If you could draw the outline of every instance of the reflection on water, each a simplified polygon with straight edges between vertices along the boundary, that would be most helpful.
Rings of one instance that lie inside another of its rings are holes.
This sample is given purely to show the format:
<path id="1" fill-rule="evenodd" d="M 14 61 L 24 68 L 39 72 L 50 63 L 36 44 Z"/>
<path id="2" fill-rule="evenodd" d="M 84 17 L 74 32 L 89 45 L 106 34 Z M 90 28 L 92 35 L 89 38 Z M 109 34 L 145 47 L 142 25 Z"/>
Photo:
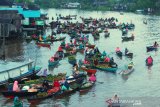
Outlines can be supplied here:
<path id="1" fill-rule="evenodd" d="M 97 18 L 116 17 L 121 22 L 126 22 L 130 23 L 131 22 L 135 24 L 135 29 L 129 32 L 130 36 L 133 32 L 135 36 L 135 41 L 122 42 L 121 37 L 121 31 L 117 29 L 109 29 L 110 37 L 106 38 L 101 34 L 100 40 L 94 40 L 90 34 L 89 37 L 90 41 L 98 46 L 101 52 L 105 50 L 109 56 L 114 57 L 115 62 L 117 62 L 119 70 L 116 72 L 119 72 L 124 69 L 127 64 L 132 61 L 135 66 L 135 70 L 128 76 L 122 77 L 119 73 L 115 74 L 109 73 L 107 72 L 97 71 L 97 82 L 95 86 L 91 88 L 88 92 L 84 93 L 84 94 L 77 92 L 69 96 L 60 98 L 59 99 L 53 98 L 48 99 L 38 102 L 31 104 L 26 101 L 25 102 L 26 105 L 30 105 L 33 107 L 37 106 L 38 107 L 44 107 L 48 106 L 55 107 L 90 107 L 88 106 L 97 107 L 106 107 L 105 99 L 112 97 L 116 93 L 121 97 L 144 97 L 146 96 L 153 97 L 157 96 L 160 97 L 160 95 L 155 93 L 160 93 L 160 90 L 153 91 L 156 89 L 159 89 L 160 77 L 160 63 L 159 49 L 156 53 L 154 52 L 150 52 L 146 53 L 146 46 L 152 45 L 156 41 L 160 44 L 160 32 L 159 27 L 160 21 L 160 17 L 158 16 L 143 15 L 131 13 L 124 13 L 124 15 L 120 15 L 119 12 L 114 12 L 86 11 L 76 10 L 50 9 L 48 10 L 44 10 L 50 14 L 48 14 L 50 23 L 52 17 L 56 18 L 56 14 L 61 14 L 65 16 L 70 14 L 73 15 L 78 15 L 77 20 L 81 21 L 79 17 L 82 16 L 88 18 L 90 17 Z M 56 42 L 52 44 L 51 49 L 43 48 L 39 48 L 35 45 L 34 41 L 28 42 L 21 40 L 11 41 L 7 43 L 6 50 L 7 59 L 11 59 L 19 57 L 21 59 L 34 59 L 32 60 L 38 59 L 36 64 L 43 67 L 42 69 L 48 68 L 50 72 L 52 74 L 56 74 L 60 72 L 67 72 L 67 75 L 70 75 L 72 72 L 72 66 L 68 62 L 67 58 L 61 61 L 59 66 L 55 68 L 49 68 L 48 67 L 48 59 L 55 53 L 59 46 L 61 42 Z M 118 45 L 124 53 L 124 48 L 128 48 L 133 54 L 133 59 L 129 59 L 124 57 L 120 58 L 115 55 L 115 49 Z M 149 69 L 145 66 L 145 59 L 151 55 L 154 61 L 154 65 Z M 4 101 L 6 100 L 0 100 L 1 104 L 10 105 L 12 104 Z M 83 55 L 77 53 L 77 59 L 83 58 Z M 143 19 L 147 20 L 148 24 L 143 24 Z M 51 30 L 47 30 L 46 34 L 50 34 Z M 1 94 L 0 99 L 5 99 Z M 67 36 L 66 40 L 69 41 L 69 36 Z M 147 106 L 142 104 L 141 107 L 147 107 Z M 76 22 L 76 19 L 71 21 Z M 151 107 L 152 103 L 148 106 Z"/>

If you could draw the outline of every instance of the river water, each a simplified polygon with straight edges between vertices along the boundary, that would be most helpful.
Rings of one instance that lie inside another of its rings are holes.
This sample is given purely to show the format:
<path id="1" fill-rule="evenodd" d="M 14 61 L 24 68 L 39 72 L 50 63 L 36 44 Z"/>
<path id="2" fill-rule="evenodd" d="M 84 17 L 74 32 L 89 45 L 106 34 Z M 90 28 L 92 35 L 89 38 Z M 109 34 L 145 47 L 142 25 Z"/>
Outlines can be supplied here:
<path id="1" fill-rule="evenodd" d="M 104 38 L 103 33 L 98 41 L 94 41 L 91 35 L 89 40 L 98 47 L 101 52 L 105 50 L 109 55 L 114 57 L 115 61 L 118 65 L 119 69 L 118 68 L 117 74 L 114 74 L 106 72 L 98 71 L 96 75 L 97 75 L 97 82 L 95 86 L 87 92 L 82 94 L 82 93 L 77 92 L 69 96 L 57 99 L 53 98 L 48 99 L 33 103 L 32 104 L 25 99 L 23 99 L 24 104 L 26 107 L 30 106 L 31 107 L 83 107 L 107 107 L 106 99 L 111 98 L 116 92 L 121 99 L 123 99 L 124 107 L 130 107 L 134 106 L 139 107 L 160 107 L 160 103 L 158 103 L 160 99 L 160 55 L 159 51 L 146 53 L 146 46 L 152 45 L 156 41 L 160 44 L 160 17 L 152 15 L 145 15 L 130 13 L 125 13 L 121 16 L 119 12 L 91 11 L 74 10 L 54 9 L 45 10 L 48 14 L 50 23 L 52 17 L 56 18 L 56 14 L 61 14 L 65 16 L 70 14 L 71 15 L 78 15 L 76 20 L 80 21 L 79 17 L 81 16 L 87 18 L 91 17 L 96 18 L 100 18 L 115 17 L 121 22 L 126 22 L 130 23 L 131 21 L 135 24 L 135 28 L 133 31 L 129 31 L 129 35 L 134 34 L 135 36 L 135 41 L 123 42 L 121 40 L 121 31 L 117 29 L 109 29 L 110 34 L 110 38 Z M 24 40 L 19 40 L 17 41 L 11 41 L 6 44 L 6 48 L 7 60 L 14 60 L 18 58 L 22 60 L 33 59 L 37 59 L 37 65 L 42 66 L 42 69 L 48 68 L 48 60 L 55 52 L 60 44 L 60 42 L 56 42 L 52 44 L 51 49 L 43 48 L 38 48 L 32 40 L 29 44 Z M 67 72 L 67 76 L 71 74 L 72 65 L 68 64 L 67 58 L 63 59 L 65 60 L 60 61 L 60 65 L 56 68 L 49 71 L 52 74 L 56 74 L 60 72 Z M 130 50 L 129 51 L 134 53 L 134 56 L 132 60 L 124 57 L 121 59 L 117 57 L 114 51 L 117 46 L 119 46 L 123 52 L 126 47 Z M 125 68 L 125 65 L 132 61 L 134 62 L 135 68 L 134 72 L 128 76 L 123 77 L 118 73 Z M 145 65 L 145 60 L 150 54 L 153 58 L 155 64 L 149 70 Z M 8 100 L 1 95 L 0 96 L 0 105 L 9 107 L 13 104 L 12 100 Z M 83 55 L 77 54 L 77 59 L 83 58 Z M 143 19 L 146 19 L 148 23 L 147 25 L 143 24 Z M 52 31 L 49 29 L 45 32 L 48 34 Z M 66 40 L 69 41 L 69 37 L 67 36 Z M 73 22 L 77 22 L 74 19 Z"/>

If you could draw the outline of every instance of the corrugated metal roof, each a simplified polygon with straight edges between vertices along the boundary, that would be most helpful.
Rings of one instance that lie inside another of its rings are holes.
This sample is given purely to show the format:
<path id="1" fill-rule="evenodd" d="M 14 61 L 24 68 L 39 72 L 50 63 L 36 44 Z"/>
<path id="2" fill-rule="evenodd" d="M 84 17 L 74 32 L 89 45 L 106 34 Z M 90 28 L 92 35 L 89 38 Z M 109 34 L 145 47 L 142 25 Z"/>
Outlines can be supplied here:
<path id="1" fill-rule="evenodd" d="M 41 13 L 40 10 L 23 10 L 23 8 L 19 8 L 21 7 L 17 8 L 0 8 L 0 10 L 18 10 L 18 13 L 21 14 L 26 18 L 36 18 L 40 17 Z"/>

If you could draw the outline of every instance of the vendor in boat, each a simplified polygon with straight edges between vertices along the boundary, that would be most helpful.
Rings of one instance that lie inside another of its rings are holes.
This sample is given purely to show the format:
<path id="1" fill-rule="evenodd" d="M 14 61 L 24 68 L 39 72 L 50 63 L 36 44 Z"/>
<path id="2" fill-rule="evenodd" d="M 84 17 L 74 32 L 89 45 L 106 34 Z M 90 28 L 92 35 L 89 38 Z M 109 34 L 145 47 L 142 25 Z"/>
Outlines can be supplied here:
<path id="1" fill-rule="evenodd" d="M 153 63 L 153 59 L 150 55 L 146 60 L 147 65 L 152 65 Z"/>
<path id="2" fill-rule="evenodd" d="M 20 89 L 18 85 L 18 81 L 14 81 L 13 87 L 13 91 L 18 92 L 20 92 Z"/>
<path id="3" fill-rule="evenodd" d="M 50 60 L 50 62 L 54 62 L 54 57 L 51 57 Z"/>
<path id="4" fill-rule="evenodd" d="M 121 52 L 120 48 L 118 46 L 115 51 L 117 52 L 115 53 L 120 52 Z"/>
<path id="5" fill-rule="evenodd" d="M 103 53 L 101 55 L 105 57 L 107 54 L 104 50 Z"/>
<path id="6" fill-rule="evenodd" d="M 73 68 L 74 71 L 78 71 L 78 67 L 79 69 L 78 64 L 74 64 L 73 67 Z"/>
<path id="7" fill-rule="evenodd" d="M 133 62 L 132 62 L 128 64 L 128 69 L 131 69 L 133 66 Z"/>
<path id="8" fill-rule="evenodd" d="M 69 84 L 67 81 L 65 81 L 62 86 L 61 89 L 63 91 L 69 90 L 70 89 L 70 85 Z"/>
<path id="9" fill-rule="evenodd" d="M 105 57 L 104 62 L 110 63 L 108 62 L 110 62 L 110 58 L 109 57 Z"/>
<path id="10" fill-rule="evenodd" d="M 155 40 L 153 47 L 158 47 L 159 45 Z"/>
<path id="11" fill-rule="evenodd" d="M 46 91 L 50 88 L 48 87 L 50 87 L 48 81 L 46 80 L 44 80 L 42 84 L 42 86 L 45 92 Z"/>
<path id="12" fill-rule="evenodd" d="M 112 98 L 112 103 L 119 103 L 119 98 L 117 94 L 115 94 Z"/>
<path id="13" fill-rule="evenodd" d="M 111 66 L 111 67 L 116 64 L 115 68 L 116 66 L 117 68 L 117 64 L 114 62 L 114 58 L 112 56 L 110 59 L 109 66 Z"/>
<path id="14" fill-rule="evenodd" d="M 71 52 L 71 54 L 72 54 L 76 53 L 76 49 L 77 50 L 75 46 L 74 46 Z"/>
<path id="15" fill-rule="evenodd" d="M 75 47 L 77 44 L 77 42 L 75 38 L 74 40 L 74 43 L 73 43 Z"/>
<path id="16" fill-rule="evenodd" d="M 39 35 L 39 41 L 43 41 L 42 37 L 43 36 Z"/>
<path id="17" fill-rule="evenodd" d="M 17 96 L 15 97 L 14 98 L 14 106 L 12 107 L 23 107 L 23 103 L 21 102 Z"/>
<path id="18" fill-rule="evenodd" d="M 129 52 L 127 48 L 125 48 L 125 54 L 126 56 Z"/>
<path id="19" fill-rule="evenodd" d="M 101 52 L 99 50 L 97 46 L 94 50 L 94 54 L 99 53 Z"/>
<path id="20" fill-rule="evenodd" d="M 70 47 L 69 43 L 68 42 L 65 46 L 66 49 L 69 49 Z"/>
<path id="21" fill-rule="evenodd" d="M 63 52 L 63 50 L 61 46 L 58 47 L 58 52 Z"/>
<path id="22" fill-rule="evenodd" d="M 61 44 L 61 46 L 65 46 L 65 40 L 63 40 Z"/>
<path id="23" fill-rule="evenodd" d="M 50 95 L 51 94 L 57 92 L 61 89 L 60 86 L 60 84 L 58 80 L 54 80 L 53 83 L 52 87 L 53 85 L 53 87 L 47 91 Z"/>
<path id="24" fill-rule="evenodd" d="M 93 73 L 89 78 L 89 81 L 94 83 L 95 81 L 96 83 L 96 77 Z"/>
<path id="25" fill-rule="evenodd" d="M 79 49 L 84 49 L 84 46 L 81 42 L 79 45 Z"/>

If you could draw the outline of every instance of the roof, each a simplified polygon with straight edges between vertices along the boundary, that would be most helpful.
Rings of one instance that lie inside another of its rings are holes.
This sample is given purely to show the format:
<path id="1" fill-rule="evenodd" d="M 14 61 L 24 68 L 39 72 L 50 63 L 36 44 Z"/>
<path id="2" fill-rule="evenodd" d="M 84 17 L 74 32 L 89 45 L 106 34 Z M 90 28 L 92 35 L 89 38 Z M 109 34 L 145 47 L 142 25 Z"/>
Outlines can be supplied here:
<path id="1" fill-rule="evenodd" d="M 19 7 L 17 8 L 0 8 L 0 10 L 17 10 L 19 14 L 21 14 L 26 18 L 35 18 L 40 17 L 41 13 L 40 14 L 40 10 L 23 10 L 23 8 Z"/>
<path id="2" fill-rule="evenodd" d="M 27 10 L 23 11 L 22 15 L 23 14 L 25 18 L 35 18 L 40 17 L 41 14 L 39 10 Z"/>

